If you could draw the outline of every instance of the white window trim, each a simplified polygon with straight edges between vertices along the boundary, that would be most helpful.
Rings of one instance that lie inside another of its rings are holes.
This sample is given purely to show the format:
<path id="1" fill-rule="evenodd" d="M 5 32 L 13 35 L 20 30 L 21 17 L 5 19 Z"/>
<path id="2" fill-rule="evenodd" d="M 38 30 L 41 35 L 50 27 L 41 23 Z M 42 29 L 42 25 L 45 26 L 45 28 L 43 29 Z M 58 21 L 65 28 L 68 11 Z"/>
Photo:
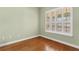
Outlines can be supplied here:
<path id="1" fill-rule="evenodd" d="M 71 26 L 71 30 L 70 28 L 71 33 L 61 32 L 57 32 L 55 28 L 55 31 L 50 30 L 52 29 L 48 30 L 46 28 L 46 22 L 47 24 L 46 19 L 46 14 L 50 12 L 54 11 L 58 9 L 60 9 L 60 8 L 56 8 L 49 10 L 45 12 L 45 32 L 53 33 L 58 34 L 60 34 L 68 36 L 73 36 L 73 8 L 71 7 L 70 6 L 71 10 L 71 18 L 70 22 Z M 64 7 L 60 7 L 62 8 Z M 63 28 L 62 27 L 62 29 L 63 29 Z"/>

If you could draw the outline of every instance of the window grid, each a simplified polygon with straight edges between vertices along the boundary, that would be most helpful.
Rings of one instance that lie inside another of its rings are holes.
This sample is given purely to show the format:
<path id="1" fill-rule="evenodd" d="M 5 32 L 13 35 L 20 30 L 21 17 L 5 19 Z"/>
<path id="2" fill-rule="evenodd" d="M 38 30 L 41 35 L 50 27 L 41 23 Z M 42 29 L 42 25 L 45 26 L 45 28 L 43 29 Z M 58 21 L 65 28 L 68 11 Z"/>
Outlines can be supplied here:
<path id="1" fill-rule="evenodd" d="M 66 7 L 62 8 L 58 8 L 50 10 L 45 13 L 45 31 L 48 32 L 52 33 L 61 34 L 65 35 L 72 36 L 72 34 L 73 30 L 72 32 L 73 26 L 73 20 L 72 16 L 73 18 L 72 12 L 72 8 L 70 7 Z"/>

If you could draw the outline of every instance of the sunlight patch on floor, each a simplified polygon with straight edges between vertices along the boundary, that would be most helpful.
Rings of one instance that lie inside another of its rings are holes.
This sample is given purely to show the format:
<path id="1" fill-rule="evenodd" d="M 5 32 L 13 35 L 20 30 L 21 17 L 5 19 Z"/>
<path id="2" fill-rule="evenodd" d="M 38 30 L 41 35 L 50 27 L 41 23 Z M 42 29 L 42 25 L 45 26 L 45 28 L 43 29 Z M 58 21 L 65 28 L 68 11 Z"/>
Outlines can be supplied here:
<path id="1" fill-rule="evenodd" d="M 45 51 L 55 51 L 55 49 L 47 45 L 45 45 Z"/>

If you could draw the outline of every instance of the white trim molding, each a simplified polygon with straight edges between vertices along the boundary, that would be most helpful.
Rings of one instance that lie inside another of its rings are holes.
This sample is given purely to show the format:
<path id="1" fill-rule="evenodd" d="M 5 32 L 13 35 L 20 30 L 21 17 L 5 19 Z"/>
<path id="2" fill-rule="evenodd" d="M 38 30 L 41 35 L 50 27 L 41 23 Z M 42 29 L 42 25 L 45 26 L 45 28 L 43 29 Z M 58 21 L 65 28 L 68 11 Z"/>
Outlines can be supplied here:
<path id="1" fill-rule="evenodd" d="M 69 46 L 79 49 L 79 46 L 75 45 L 62 41 L 52 38 L 42 35 L 35 35 L 37 36 L 33 36 L 22 39 L 14 41 L 1 44 L 0 43 L 0 47 L 6 46 L 12 44 L 26 40 L 27 40 L 37 37 L 41 36 L 42 37 L 55 41 Z"/>
<path id="2" fill-rule="evenodd" d="M 72 44 L 62 41 L 52 38 L 42 35 L 39 35 L 42 37 L 55 41 L 66 45 L 79 49 L 79 46 Z"/>
<path id="3" fill-rule="evenodd" d="M 45 32 L 55 33 L 58 34 L 70 36 L 73 36 L 73 8 L 71 7 L 59 7 L 61 8 L 56 8 L 49 10 L 45 12 Z"/>
<path id="4" fill-rule="evenodd" d="M 12 44 L 19 42 L 26 40 L 27 40 L 40 36 L 38 35 L 34 36 L 33 36 L 22 39 L 9 42 L 1 44 L 0 43 L 0 47 L 6 46 Z"/>

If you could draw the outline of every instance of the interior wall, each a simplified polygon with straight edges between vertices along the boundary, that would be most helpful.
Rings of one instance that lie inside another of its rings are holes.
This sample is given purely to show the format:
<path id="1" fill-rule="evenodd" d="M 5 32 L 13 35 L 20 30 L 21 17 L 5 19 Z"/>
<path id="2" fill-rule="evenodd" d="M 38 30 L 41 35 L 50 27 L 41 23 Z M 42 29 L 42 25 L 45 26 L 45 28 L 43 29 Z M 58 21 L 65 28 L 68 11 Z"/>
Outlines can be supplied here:
<path id="1" fill-rule="evenodd" d="M 30 7 L 25 8 L 27 7 L 0 7 L 0 44 L 2 44 L 8 42 L 17 40 L 29 37 L 38 35 L 39 31 L 38 30 L 38 24 L 39 26 L 38 22 L 39 18 L 39 13 L 38 8 L 36 8 L 32 7 L 34 8 Z"/>
<path id="2" fill-rule="evenodd" d="M 42 8 L 41 6 L 40 11 L 40 31 L 41 35 L 43 35 L 53 39 L 53 38 L 57 40 L 58 40 L 69 43 L 79 46 L 79 8 L 77 7 L 73 8 L 73 36 L 67 36 L 59 34 L 51 33 L 49 33 L 45 32 L 45 12 L 49 10 L 56 8 L 54 7 L 55 8 L 51 7 L 44 7 Z"/>
<path id="3" fill-rule="evenodd" d="M 22 7 L 0 7 L 0 44 L 2 44 L 8 42 L 17 40 L 29 37 L 39 35 L 37 34 L 43 35 L 49 37 L 53 39 L 54 38 L 58 40 L 70 43 L 75 45 L 79 45 L 79 22 L 78 24 L 79 20 L 79 15 L 78 17 L 79 13 L 79 9 L 78 7 L 74 8 L 73 9 L 73 23 L 74 21 L 73 25 L 74 23 L 73 28 L 73 35 L 72 37 L 58 34 L 53 33 L 49 33 L 45 32 L 45 12 L 54 8 L 52 7 L 35 8 L 33 7 L 34 8 L 30 7 L 29 8 L 27 7 L 28 8 Z"/>

